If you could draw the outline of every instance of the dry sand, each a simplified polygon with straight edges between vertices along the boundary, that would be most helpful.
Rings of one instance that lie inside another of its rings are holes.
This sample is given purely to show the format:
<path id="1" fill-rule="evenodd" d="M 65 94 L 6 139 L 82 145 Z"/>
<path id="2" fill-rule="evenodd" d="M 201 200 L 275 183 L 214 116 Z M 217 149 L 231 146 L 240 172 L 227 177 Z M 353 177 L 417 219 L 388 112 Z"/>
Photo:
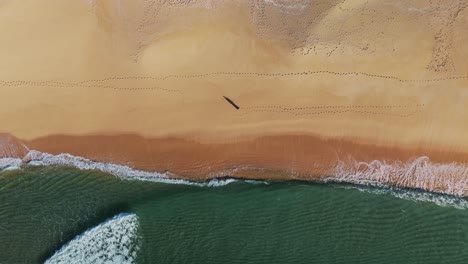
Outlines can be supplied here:
<path id="1" fill-rule="evenodd" d="M 258 0 L 250 1 L 129 1 L 107 0 L 86 1 L 66 0 L 0 1 L 0 130 L 21 139 L 29 148 L 54 153 L 66 152 L 102 161 L 127 164 L 142 169 L 173 172 L 181 177 L 206 178 L 228 173 L 243 177 L 318 177 L 336 173 L 340 164 L 357 164 L 350 161 L 406 162 L 425 155 L 435 162 L 459 166 L 455 176 L 445 170 L 433 177 L 457 179 L 458 184 L 468 185 L 465 167 L 468 162 L 468 65 L 466 61 L 468 57 L 468 4 L 465 0 L 443 1 L 412 0 L 408 1 L 321 0 L 311 1 Z M 223 99 L 226 95 L 241 107 L 238 111 Z M 393 180 L 387 182 L 412 187 L 411 181 Z M 458 187 L 468 194 L 468 186 Z M 9 156 L 4 147 L 2 156 Z M 433 190 L 437 187 L 421 186 Z"/>

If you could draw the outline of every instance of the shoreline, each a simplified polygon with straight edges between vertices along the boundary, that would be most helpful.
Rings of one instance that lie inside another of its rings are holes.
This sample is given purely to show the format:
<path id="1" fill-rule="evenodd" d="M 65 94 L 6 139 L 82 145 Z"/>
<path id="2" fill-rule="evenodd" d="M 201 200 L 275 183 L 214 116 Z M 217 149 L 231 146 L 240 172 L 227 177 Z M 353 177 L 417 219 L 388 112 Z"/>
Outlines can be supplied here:
<path id="1" fill-rule="evenodd" d="M 80 136 L 64 135 L 52 135 L 31 140 L 18 140 L 29 149 L 53 154 L 68 153 L 98 161 L 129 165 L 138 169 L 157 171 L 170 171 L 182 177 L 210 177 L 209 173 L 214 173 L 231 168 L 261 168 L 273 170 L 286 170 L 290 173 L 301 175 L 305 173 L 313 175 L 322 175 L 340 163 L 355 162 L 371 162 L 375 160 L 391 162 L 397 161 L 402 162 L 425 156 L 435 163 L 457 163 L 468 164 L 468 153 L 451 151 L 444 151 L 431 148 L 406 148 L 358 143 L 348 139 L 325 137 L 309 134 L 260 136 L 250 139 L 231 141 L 224 143 L 204 143 L 184 137 L 169 136 L 165 137 L 146 137 L 135 134 L 120 134 L 116 135 L 84 135 Z"/>
<path id="2" fill-rule="evenodd" d="M 298 180 L 328 182 L 342 182 L 359 184 L 384 185 L 408 188 L 412 188 L 464 197 L 468 196 L 468 154 L 415 149 L 411 150 L 365 145 L 338 139 L 325 139 L 314 136 L 268 136 L 234 143 L 206 144 L 179 138 L 146 138 L 135 135 L 106 136 L 102 135 L 86 136 L 60 136 L 56 135 L 25 142 L 16 139 L 16 147 L 10 147 L 16 150 L 23 146 L 27 149 L 23 156 L 19 155 L 20 151 L 13 153 L 13 158 L 18 158 L 25 162 L 44 159 L 53 164 L 60 164 L 60 160 L 89 159 L 84 164 L 95 162 L 125 167 L 143 173 L 152 173 L 174 181 L 185 180 L 198 182 L 227 176 L 239 179 L 272 180 Z M 15 141 L 10 137 L 10 144 Z"/>
<path id="3" fill-rule="evenodd" d="M 22 159 L 16 158 L 0 158 L 0 173 L 8 171 L 13 171 L 37 167 L 42 167 L 71 168 L 86 171 L 98 171 L 123 180 L 138 181 L 146 181 L 167 184 L 178 184 L 212 188 L 225 186 L 235 182 L 242 182 L 252 184 L 268 184 L 283 183 L 324 184 L 335 188 L 354 189 L 379 195 L 387 194 L 397 198 L 417 202 L 429 202 L 444 207 L 451 207 L 464 210 L 468 208 L 468 196 L 461 196 L 451 193 L 446 193 L 420 188 L 397 186 L 376 182 L 357 182 L 341 180 L 334 180 L 334 178 L 325 179 L 296 179 L 292 178 L 280 180 L 264 179 L 266 180 L 257 179 L 241 178 L 226 176 L 201 180 L 188 180 L 171 177 L 167 174 L 137 170 L 122 165 L 98 162 L 64 153 L 57 155 L 53 155 L 32 150 Z M 13 167 L 5 167 L 4 165 L 9 162 Z"/>
<path id="4" fill-rule="evenodd" d="M 467 31 L 463 30 L 468 22 L 468 5 L 463 1 L 429 3 L 419 0 L 392 5 L 375 1 L 312 1 L 296 12 L 265 1 L 255 2 L 170 1 L 150 4 L 146 1 L 97 1 L 90 4 L 85 1 L 9 1 L 0 7 L 2 33 L 0 71 L 0 130 L 13 136 L 0 136 L 0 157 L 24 157 L 31 150 L 57 155 L 64 153 L 105 163 L 123 165 L 143 171 L 154 171 L 171 174 L 183 179 L 202 180 L 229 174 L 237 178 L 274 179 L 331 180 L 351 182 L 373 182 L 468 196 L 468 112 L 466 108 L 468 97 Z M 224 98 L 228 98 L 239 107 L 234 107 Z M 424 12 L 413 12 L 415 8 L 424 8 Z"/>

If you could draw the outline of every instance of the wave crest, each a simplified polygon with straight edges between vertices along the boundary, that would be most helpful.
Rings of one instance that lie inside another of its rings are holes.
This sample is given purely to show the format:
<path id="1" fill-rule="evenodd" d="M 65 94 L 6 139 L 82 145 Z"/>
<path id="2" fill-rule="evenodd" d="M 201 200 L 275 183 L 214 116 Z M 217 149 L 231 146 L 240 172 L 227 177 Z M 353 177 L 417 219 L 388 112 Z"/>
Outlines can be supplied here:
<path id="1" fill-rule="evenodd" d="M 361 185 L 384 186 L 392 186 L 418 189 L 461 197 L 468 196 L 468 165 L 456 163 L 443 164 L 430 162 L 428 157 L 423 156 L 406 163 L 400 162 L 388 163 L 384 161 L 360 162 L 355 161 L 338 163 L 331 176 L 324 176 L 320 180 L 324 182 L 341 182 Z M 22 159 L 12 158 L 0 158 L 0 170 L 18 169 L 25 164 L 45 166 L 69 166 L 85 170 L 97 170 L 111 174 L 122 179 L 150 181 L 171 184 L 181 184 L 205 187 L 218 187 L 227 185 L 239 181 L 232 178 L 212 179 L 207 182 L 195 182 L 187 180 L 170 178 L 168 174 L 164 173 L 144 171 L 121 165 L 95 161 L 65 153 L 54 155 L 32 150 Z M 261 180 L 256 183 L 267 183 Z M 229 175 L 226 172 L 219 175 Z"/>
<path id="2" fill-rule="evenodd" d="M 8 170 L 19 169 L 22 164 L 22 160 L 17 158 L 0 158 L 0 171 L 4 170 Z"/>
<path id="3" fill-rule="evenodd" d="M 458 196 L 468 196 L 468 166 L 463 164 L 453 163 L 443 164 L 430 162 L 428 157 L 424 156 L 415 159 L 406 163 L 400 162 L 396 162 L 388 163 L 375 160 L 369 163 L 363 162 L 340 162 L 336 168 L 334 176 L 324 177 L 324 181 L 344 182 L 349 183 L 380 186 L 385 185 L 419 189 Z"/>
<path id="4" fill-rule="evenodd" d="M 68 166 L 83 170 L 96 170 L 111 174 L 122 179 L 129 180 L 137 180 L 157 182 L 171 184 L 182 184 L 203 187 L 218 187 L 225 186 L 231 183 L 237 182 L 237 180 L 233 178 L 228 178 L 218 179 L 214 178 L 207 182 L 194 182 L 186 180 L 169 178 L 166 173 L 152 172 L 134 169 L 128 166 L 101 162 L 94 161 L 89 159 L 65 153 L 55 155 L 32 150 L 30 150 L 23 159 L 13 158 L 0 158 L 0 170 L 19 169 L 25 164 L 36 166 Z"/>
<path id="5" fill-rule="evenodd" d="M 95 227 L 88 230 L 75 238 L 65 245 L 50 258 L 44 264 L 93 263 L 117 263 L 128 264 L 136 262 L 136 257 L 140 247 L 139 245 L 138 226 L 139 228 L 138 217 L 134 214 L 120 214 Z"/>

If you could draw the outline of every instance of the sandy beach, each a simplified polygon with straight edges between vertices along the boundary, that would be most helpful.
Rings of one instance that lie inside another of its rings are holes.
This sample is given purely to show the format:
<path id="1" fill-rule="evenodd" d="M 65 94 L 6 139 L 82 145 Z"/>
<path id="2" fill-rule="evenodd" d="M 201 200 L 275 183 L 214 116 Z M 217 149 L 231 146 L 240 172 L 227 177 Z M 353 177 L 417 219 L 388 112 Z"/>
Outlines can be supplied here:
<path id="1" fill-rule="evenodd" d="M 55 154 L 66 153 L 99 161 L 126 165 L 143 170 L 169 172 L 176 177 L 199 179 L 229 175 L 246 178 L 305 179 L 321 179 L 341 173 L 343 180 L 372 178 L 387 184 L 445 192 L 457 184 L 463 195 L 468 195 L 468 88 L 468 30 L 468 10 L 466 1 L 429 2 L 421 0 L 401 1 L 326 0 L 316 1 L 151 1 L 73 0 L 15 1 L 0 1 L 0 133 L 0 156 L 22 158 L 29 149 Z M 228 97 L 239 109 L 223 98 Z"/>

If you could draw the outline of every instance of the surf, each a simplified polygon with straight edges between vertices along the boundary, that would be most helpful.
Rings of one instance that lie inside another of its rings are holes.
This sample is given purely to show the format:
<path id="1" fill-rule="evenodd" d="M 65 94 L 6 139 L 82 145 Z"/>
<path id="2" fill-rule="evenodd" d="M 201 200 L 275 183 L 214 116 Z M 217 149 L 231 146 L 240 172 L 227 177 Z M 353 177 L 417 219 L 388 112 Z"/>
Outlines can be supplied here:
<path id="1" fill-rule="evenodd" d="M 101 224 L 86 231 L 66 244 L 50 258 L 44 264 L 93 263 L 112 263 L 131 264 L 136 263 L 137 254 L 140 248 L 140 239 L 138 233 L 139 226 L 138 217 L 134 214 L 127 214 L 123 213 L 113 217 Z"/>
<path id="2" fill-rule="evenodd" d="M 333 176 L 325 177 L 321 180 L 326 181 L 352 183 L 362 185 L 385 186 L 393 186 L 418 189 L 438 193 L 462 197 L 468 195 L 468 166 L 463 164 L 453 163 L 432 163 L 427 156 L 422 156 L 404 163 L 399 161 L 389 163 L 384 161 L 375 160 L 371 162 L 360 162 L 356 161 L 346 162 L 341 162 L 337 165 Z"/>
<path id="3" fill-rule="evenodd" d="M 375 194 L 389 194 L 398 198 L 411 200 L 417 202 L 430 202 L 442 206 L 447 206 L 459 209 L 468 209 L 468 203 L 464 198 L 467 192 L 468 176 L 468 167 L 458 163 L 446 164 L 431 163 L 427 157 L 421 157 L 406 163 L 398 162 L 390 163 L 375 161 L 369 163 L 361 162 L 343 162 L 337 165 L 334 175 L 323 177 L 318 181 L 327 184 L 333 184 L 338 183 L 347 188 L 354 188 L 361 190 L 370 190 Z M 214 178 L 204 182 L 200 182 L 171 178 L 168 173 L 152 172 L 135 169 L 128 166 L 94 161 L 86 158 L 64 153 L 56 155 L 30 150 L 23 159 L 15 158 L 0 158 L 0 171 L 23 169 L 26 166 L 58 166 L 71 167 L 81 170 L 95 170 L 110 174 L 123 180 L 147 181 L 168 184 L 176 184 L 214 188 L 226 186 L 233 183 L 248 184 L 269 184 L 269 181 L 259 180 L 248 180 L 229 177 Z M 373 189 L 365 188 L 372 185 Z"/>

